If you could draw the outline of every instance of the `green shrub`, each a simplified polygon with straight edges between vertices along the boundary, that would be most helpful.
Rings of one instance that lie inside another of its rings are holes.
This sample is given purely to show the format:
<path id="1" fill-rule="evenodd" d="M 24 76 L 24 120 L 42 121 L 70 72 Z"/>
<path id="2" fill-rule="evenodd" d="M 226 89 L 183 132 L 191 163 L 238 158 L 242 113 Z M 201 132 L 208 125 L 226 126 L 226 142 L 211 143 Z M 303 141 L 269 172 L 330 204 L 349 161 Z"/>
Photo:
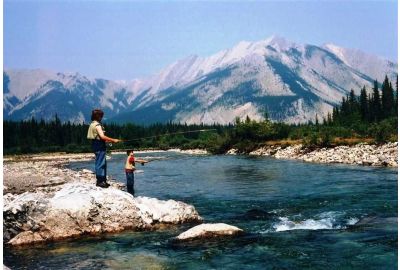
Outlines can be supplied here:
<path id="1" fill-rule="evenodd" d="M 320 142 L 319 140 L 318 145 L 318 146 L 323 147 L 330 147 L 332 144 L 333 138 L 329 130 L 325 130 L 321 132 Z"/>
<path id="2" fill-rule="evenodd" d="M 312 132 L 307 136 L 303 138 L 303 146 L 310 148 L 317 147 L 318 145 L 318 133 L 314 132 Z"/>
<path id="3" fill-rule="evenodd" d="M 227 134 L 229 133 L 225 133 L 221 136 L 216 137 L 212 143 L 207 144 L 207 148 L 206 146 L 207 151 L 213 154 L 222 154 L 226 153 L 229 149 L 231 149 L 233 145 L 231 137 L 233 135 Z"/>
<path id="4" fill-rule="evenodd" d="M 259 144 L 255 142 L 250 140 L 244 140 L 235 144 L 233 147 L 234 148 L 239 149 L 237 150 L 241 153 L 248 153 L 256 149 L 258 145 Z"/>
<path id="5" fill-rule="evenodd" d="M 376 143 L 384 143 L 390 141 L 391 136 L 393 133 L 393 127 L 390 122 L 391 121 L 385 120 L 378 123 L 374 123 L 368 130 L 369 135 L 373 137 L 374 138 Z"/>

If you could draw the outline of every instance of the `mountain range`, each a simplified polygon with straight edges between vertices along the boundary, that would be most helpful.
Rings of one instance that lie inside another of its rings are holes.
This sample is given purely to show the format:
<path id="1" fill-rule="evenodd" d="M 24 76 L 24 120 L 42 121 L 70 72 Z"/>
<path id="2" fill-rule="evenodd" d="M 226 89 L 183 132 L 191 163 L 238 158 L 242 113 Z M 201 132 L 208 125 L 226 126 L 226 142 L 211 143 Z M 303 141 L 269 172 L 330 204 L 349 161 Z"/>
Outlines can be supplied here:
<path id="1" fill-rule="evenodd" d="M 92 108 L 102 108 L 105 112 L 105 120 L 119 123 L 130 122 L 145 124 L 171 121 L 185 123 L 218 123 L 225 124 L 233 122 L 236 117 L 244 118 L 248 116 L 252 119 L 261 120 L 267 111 L 272 120 L 293 123 L 302 123 L 315 119 L 315 115 L 324 116 L 352 89 L 358 94 L 363 85 L 370 89 L 375 79 L 382 82 L 386 74 L 393 83 L 397 77 L 397 63 L 354 49 L 347 49 L 331 44 L 327 44 L 320 46 L 294 43 L 281 37 L 274 36 L 265 40 L 254 42 L 243 41 L 232 48 L 221 51 L 208 57 L 200 57 L 195 55 L 176 61 L 153 76 L 127 81 L 116 81 L 87 77 L 78 73 L 63 73 L 38 69 L 32 70 L 21 70 L 5 69 L 3 75 L 3 119 L 19 120 L 32 118 L 50 120 L 57 114 L 62 121 L 81 122 L 89 122 Z"/>

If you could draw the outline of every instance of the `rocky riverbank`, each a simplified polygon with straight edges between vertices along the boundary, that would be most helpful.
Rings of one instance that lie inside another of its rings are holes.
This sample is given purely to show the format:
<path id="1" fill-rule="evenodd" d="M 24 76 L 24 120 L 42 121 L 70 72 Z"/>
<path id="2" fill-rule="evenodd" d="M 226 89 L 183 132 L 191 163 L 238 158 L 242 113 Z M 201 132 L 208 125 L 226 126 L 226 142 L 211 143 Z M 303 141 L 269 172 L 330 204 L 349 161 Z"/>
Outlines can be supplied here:
<path id="1" fill-rule="evenodd" d="M 331 148 L 326 148 L 312 149 L 304 147 L 301 144 L 287 147 L 275 145 L 273 146 L 265 146 L 249 153 L 249 155 L 258 156 L 270 156 L 279 159 L 292 159 L 301 160 L 306 162 L 327 163 L 336 163 L 360 165 L 373 166 L 377 166 L 398 167 L 398 142 L 380 145 L 359 144 L 352 146 L 339 146 Z M 230 149 L 226 154 L 238 154 L 237 149 Z"/>
<path id="2" fill-rule="evenodd" d="M 93 172 L 89 170 L 75 171 L 69 169 L 65 166 L 71 162 L 77 161 L 94 160 L 94 154 L 61 154 L 56 154 L 29 155 L 6 157 L 4 158 L 3 173 L 3 194 L 7 193 L 18 194 L 28 191 L 32 192 L 37 191 L 47 192 L 52 190 L 56 187 L 63 184 L 75 181 L 90 183 L 95 183 L 95 180 Z M 113 186 L 122 188 L 122 186 L 118 183 L 113 182 Z"/>
<path id="3" fill-rule="evenodd" d="M 3 238 L 4 242 L 14 245 L 34 243 L 75 237 L 86 234 L 96 234 L 108 232 L 116 232 L 128 229 L 137 230 L 144 230 L 155 229 L 161 224 L 176 224 L 186 222 L 198 222 L 202 220 L 193 206 L 177 201 L 172 200 L 164 201 L 153 198 L 143 197 L 134 197 L 123 191 L 124 185 L 109 178 L 111 185 L 107 190 L 95 186 L 95 176 L 90 170 L 72 171 L 65 166 L 72 161 L 92 159 L 94 154 L 72 155 L 57 155 L 28 156 L 5 160 L 4 164 L 3 217 Z"/>
<path id="4" fill-rule="evenodd" d="M 188 149 L 184 150 L 180 149 L 170 149 L 166 151 L 173 152 L 175 152 L 180 153 L 192 155 L 205 155 L 210 154 L 204 149 Z"/>

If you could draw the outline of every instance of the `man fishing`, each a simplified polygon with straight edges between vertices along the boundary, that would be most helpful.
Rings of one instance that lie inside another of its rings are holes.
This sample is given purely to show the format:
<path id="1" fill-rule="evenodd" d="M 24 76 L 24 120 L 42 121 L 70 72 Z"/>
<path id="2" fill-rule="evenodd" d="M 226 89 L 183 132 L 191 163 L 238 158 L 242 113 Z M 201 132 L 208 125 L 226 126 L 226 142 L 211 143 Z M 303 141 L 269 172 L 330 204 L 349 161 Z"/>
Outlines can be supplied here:
<path id="1" fill-rule="evenodd" d="M 115 143 L 121 142 L 121 140 L 112 138 L 106 136 L 104 128 L 101 123 L 101 121 L 104 115 L 103 111 L 99 109 L 96 109 L 92 111 L 91 119 L 92 121 L 90 125 L 88 130 L 87 137 L 92 143 L 92 148 L 95 155 L 95 164 L 96 186 L 103 187 L 101 188 L 106 188 L 110 186 L 106 181 L 107 172 L 106 151 L 106 142 L 110 142 Z"/>

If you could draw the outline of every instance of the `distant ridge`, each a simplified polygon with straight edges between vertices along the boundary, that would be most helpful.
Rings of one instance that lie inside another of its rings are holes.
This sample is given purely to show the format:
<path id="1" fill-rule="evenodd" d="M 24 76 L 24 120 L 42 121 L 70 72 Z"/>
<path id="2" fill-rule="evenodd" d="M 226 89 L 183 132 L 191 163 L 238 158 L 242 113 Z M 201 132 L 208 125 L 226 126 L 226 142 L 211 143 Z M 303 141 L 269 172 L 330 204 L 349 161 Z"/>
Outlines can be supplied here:
<path id="1" fill-rule="evenodd" d="M 233 122 L 235 117 L 261 119 L 267 110 L 273 120 L 294 123 L 302 123 L 315 119 L 315 114 L 324 115 L 352 89 L 358 93 L 362 86 L 371 87 L 373 80 L 382 81 L 386 74 L 393 82 L 397 76 L 397 63 L 353 49 L 346 49 L 333 44 L 319 46 L 295 43 L 278 36 L 273 36 L 267 39 L 255 42 L 242 41 L 232 48 L 221 51 L 208 57 L 200 57 L 195 55 L 176 61 L 156 74 L 147 78 L 137 79 L 127 82 L 88 78 L 78 73 L 60 73 L 42 70 L 5 70 L 3 76 L 4 105 L 3 110 L 4 119 L 11 119 L 15 120 L 35 118 L 50 119 L 57 113 L 61 120 L 76 122 L 89 121 L 91 109 L 97 107 L 104 108 L 108 121 L 148 123 L 172 121 L 191 123 L 225 123 Z"/>

